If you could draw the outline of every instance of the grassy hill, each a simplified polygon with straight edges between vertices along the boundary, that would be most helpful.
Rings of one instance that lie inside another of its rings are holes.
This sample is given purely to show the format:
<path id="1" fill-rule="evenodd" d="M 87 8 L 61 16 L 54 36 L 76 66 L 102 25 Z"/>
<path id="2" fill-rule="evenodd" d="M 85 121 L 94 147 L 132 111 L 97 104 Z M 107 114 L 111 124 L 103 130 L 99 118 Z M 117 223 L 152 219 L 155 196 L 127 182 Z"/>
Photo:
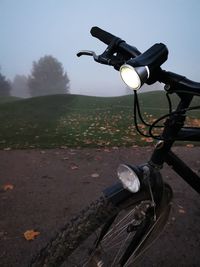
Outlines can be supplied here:
<path id="1" fill-rule="evenodd" d="M 136 134 L 135 128 L 133 124 L 133 103 L 134 99 L 133 95 L 117 97 L 97 97 L 74 95 L 54 95 L 52 96 L 38 97 L 13 101 L 6 102 L 0 103 L 0 148 L 17 148 L 44 147 L 48 148 L 66 146 L 73 147 L 82 146 L 126 146 L 144 143 L 144 138 Z M 152 120 L 154 118 L 167 113 L 167 101 L 164 93 L 160 91 L 139 94 L 142 112 L 147 120 Z M 196 112 L 191 115 L 198 118 L 200 114 Z M 173 102 L 178 102 L 174 97 Z M 146 141 L 150 142 L 153 141 L 149 139 Z M 147 131 L 143 126 L 143 131 Z"/>
<path id="2" fill-rule="evenodd" d="M 14 96 L 9 96 L 7 97 L 0 97 L 0 104 L 5 103 L 11 102 L 22 99 Z"/>

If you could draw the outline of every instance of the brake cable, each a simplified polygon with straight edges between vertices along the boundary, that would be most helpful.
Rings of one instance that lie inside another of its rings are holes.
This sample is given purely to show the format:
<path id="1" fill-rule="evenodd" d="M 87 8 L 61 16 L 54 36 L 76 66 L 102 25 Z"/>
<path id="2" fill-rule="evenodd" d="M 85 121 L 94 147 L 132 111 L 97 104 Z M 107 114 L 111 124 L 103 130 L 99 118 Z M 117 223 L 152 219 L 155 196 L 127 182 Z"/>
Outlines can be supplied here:
<path id="1" fill-rule="evenodd" d="M 184 112 L 185 114 L 185 112 L 195 110 L 200 109 L 200 106 L 192 106 L 194 107 L 190 107 L 183 109 L 182 109 L 179 111 L 174 111 L 164 115 L 159 118 L 153 122 L 149 129 L 149 133 L 152 138 L 159 140 L 164 140 L 161 136 L 157 135 L 157 136 L 152 134 L 153 128 L 155 128 L 155 125 L 164 119 L 172 115 L 176 115 Z M 199 127 L 195 127 L 193 128 L 198 128 L 199 130 Z M 188 127 L 183 127 L 183 129 L 186 128 Z"/>
<path id="2" fill-rule="evenodd" d="M 137 110 L 139 117 L 143 124 L 149 127 L 152 125 L 150 124 L 144 120 L 141 113 L 139 100 L 137 94 L 136 90 L 135 92 L 134 90 L 134 97 L 136 98 L 137 106 Z M 164 126 L 158 125 L 154 127 L 159 128 L 160 128 Z"/>
<path id="3" fill-rule="evenodd" d="M 148 135 L 144 133 L 139 129 L 138 124 L 137 116 L 138 114 L 139 118 L 144 125 L 148 127 L 151 127 L 151 124 L 147 123 L 143 118 L 141 113 L 139 100 L 138 99 L 137 93 L 138 92 L 134 91 L 134 122 L 137 132 L 141 135 L 145 137 L 152 137 L 152 135 L 150 134 Z M 164 126 L 159 125 L 155 125 L 154 128 L 161 128 Z"/>
<path id="4" fill-rule="evenodd" d="M 137 116 L 137 112 L 139 109 L 139 112 L 141 115 L 140 110 L 138 107 L 139 107 L 139 104 L 137 96 L 137 92 L 135 90 L 134 92 L 134 122 L 137 132 L 141 135 L 145 137 L 150 137 L 150 136 L 145 134 L 140 130 L 138 126 Z M 140 115 L 139 116 L 140 118 Z"/>
<path id="5" fill-rule="evenodd" d="M 182 109 L 178 111 L 173 111 L 172 113 L 172 105 L 171 100 L 168 93 L 166 93 L 166 96 L 168 101 L 169 109 L 169 113 L 164 115 L 160 117 L 151 124 L 148 123 L 143 119 L 140 108 L 140 104 L 138 98 L 137 91 L 134 91 L 134 122 L 137 132 L 141 135 L 145 137 L 150 137 L 157 140 L 163 140 L 163 138 L 159 135 L 154 135 L 152 132 L 154 128 L 161 128 L 165 126 L 163 125 L 155 125 L 157 124 L 164 119 L 172 115 L 174 115 L 193 110 L 200 109 L 200 106 L 195 106 Z M 138 124 L 137 116 L 139 116 L 139 118 L 144 125 L 149 127 L 148 133 L 149 133 L 148 135 L 144 133 L 139 129 Z"/>
<path id="6" fill-rule="evenodd" d="M 167 91 L 166 96 L 168 101 L 169 113 L 173 112 L 172 111 L 172 106 L 171 99 L 168 92 Z"/>

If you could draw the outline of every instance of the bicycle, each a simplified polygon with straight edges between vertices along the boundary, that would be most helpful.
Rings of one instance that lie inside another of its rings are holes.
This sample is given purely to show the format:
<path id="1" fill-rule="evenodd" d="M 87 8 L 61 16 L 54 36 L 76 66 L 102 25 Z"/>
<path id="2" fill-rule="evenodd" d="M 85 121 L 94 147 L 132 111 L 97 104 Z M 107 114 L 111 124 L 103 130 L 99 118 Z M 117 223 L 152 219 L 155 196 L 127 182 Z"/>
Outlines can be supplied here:
<path id="1" fill-rule="evenodd" d="M 170 186 L 163 181 L 160 171 L 165 163 L 171 166 L 177 174 L 181 177 L 195 190 L 200 194 L 200 177 L 175 154 L 170 150 L 175 141 L 200 141 L 200 128 L 190 127 L 185 127 L 186 112 L 190 110 L 199 109 L 200 106 L 189 107 L 194 95 L 200 96 L 200 84 L 180 75 L 162 70 L 161 65 L 168 59 L 168 48 L 162 43 L 156 44 L 143 53 L 119 38 L 97 27 L 91 28 L 91 34 L 106 44 L 107 48 L 99 57 L 92 51 L 84 50 L 79 52 L 77 56 L 87 55 L 92 57 L 96 62 L 112 66 L 119 71 L 124 82 L 134 90 L 134 121 L 137 131 L 141 134 L 157 139 L 157 143 L 149 161 L 137 166 L 121 164 L 118 169 L 118 175 L 119 181 L 111 187 L 105 189 L 99 199 L 93 202 L 63 227 L 62 231 L 33 259 L 31 266 L 59 266 L 64 262 L 69 266 L 102 266 L 106 267 L 127 266 L 137 262 L 146 250 L 158 236 L 164 227 L 169 217 L 173 192 Z M 164 83 L 169 106 L 169 113 L 156 120 L 151 124 L 147 123 L 142 116 L 136 91 L 145 83 L 150 85 L 158 81 Z M 179 98 L 179 103 L 173 112 L 169 94 L 176 94 Z M 138 117 L 149 129 L 149 134 L 144 134 L 138 126 Z M 160 133 L 156 134 L 152 131 L 155 127 L 160 128 Z M 164 125 L 157 125 L 164 120 Z"/>

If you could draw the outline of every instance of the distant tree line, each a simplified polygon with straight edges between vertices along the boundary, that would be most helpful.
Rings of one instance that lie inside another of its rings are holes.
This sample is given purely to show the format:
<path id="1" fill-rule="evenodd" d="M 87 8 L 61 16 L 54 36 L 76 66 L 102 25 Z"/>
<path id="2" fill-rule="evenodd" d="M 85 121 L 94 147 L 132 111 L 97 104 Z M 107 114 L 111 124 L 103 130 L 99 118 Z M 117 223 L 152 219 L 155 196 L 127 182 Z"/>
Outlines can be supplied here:
<path id="1" fill-rule="evenodd" d="M 57 59 L 50 55 L 45 55 L 47 56 L 42 57 L 37 61 L 33 61 L 31 73 L 28 77 L 24 75 L 16 75 L 11 83 L 0 71 L 0 96 L 8 96 L 12 95 L 20 97 L 31 97 L 48 95 L 57 94 L 69 94 L 69 79 L 67 74 L 64 70 L 62 65 Z"/>
<path id="2" fill-rule="evenodd" d="M 11 84 L 1 72 L 0 73 L 0 96 L 4 96 L 5 97 L 10 95 L 11 88 Z"/>

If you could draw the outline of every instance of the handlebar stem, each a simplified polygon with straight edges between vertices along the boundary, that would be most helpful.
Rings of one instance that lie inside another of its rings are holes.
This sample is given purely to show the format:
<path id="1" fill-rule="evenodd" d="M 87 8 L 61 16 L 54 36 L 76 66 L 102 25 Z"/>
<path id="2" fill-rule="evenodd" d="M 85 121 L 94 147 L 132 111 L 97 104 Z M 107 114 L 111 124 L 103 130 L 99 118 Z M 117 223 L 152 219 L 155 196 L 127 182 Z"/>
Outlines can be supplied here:
<path id="1" fill-rule="evenodd" d="M 169 94 L 174 92 L 179 93 L 185 93 L 195 95 L 200 95 L 200 83 L 192 81 L 188 79 L 184 76 L 171 72 L 170 72 L 160 69 L 160 71 L 157 77 L 157 80 L 167 85 L 165 88 L 166 92 L 167 90 Z"/>

